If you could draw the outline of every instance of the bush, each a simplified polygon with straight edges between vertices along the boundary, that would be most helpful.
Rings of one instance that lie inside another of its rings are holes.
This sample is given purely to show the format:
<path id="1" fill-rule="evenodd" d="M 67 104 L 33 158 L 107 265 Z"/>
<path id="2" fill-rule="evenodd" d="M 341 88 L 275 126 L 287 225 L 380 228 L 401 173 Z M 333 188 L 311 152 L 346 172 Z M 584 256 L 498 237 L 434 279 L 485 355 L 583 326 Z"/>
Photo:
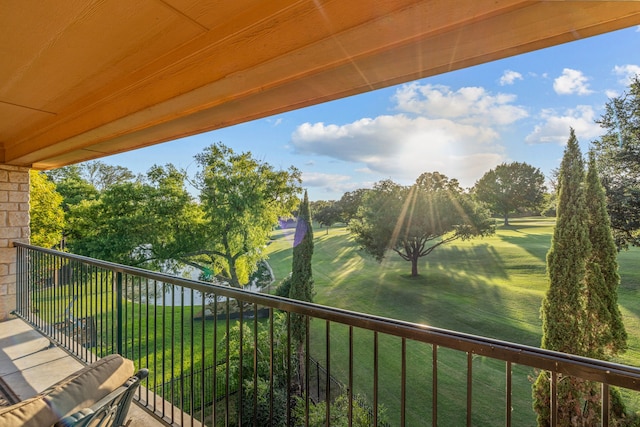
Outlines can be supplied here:
<path id="1" fill-rule="evenodd" d="M 282 280 L 276 289 L 275 294 L 277 296 L 289 298 L 289 294 L 291 286 L 291 275 L 290 273 L 287 277 Z"/>
<path id="2" fill-rule="evenodd" d="M 334 400 L 330 407 L 330 420 L 329 425 L 337 427 L 349 427 L 348 416 L 349 400 L 347 395 L 343 393 Z M 365 400 L 354 395 L 352 406 L 352 427 L 373 427 L 373 419 L 369 410 L 358 403 Z M 323 427 L 327 425 L 326 420 L 326 402 L 320 402 L 316 404 L 310 404 L 309 411 L 309 427 Z M 298 397 L 293 412 L 293 418 L 297 421 L 295 425 L 305 425 L 305 402 L 303 397 Z M 381 404 L 378 408 L 378 425 L 382 426 L 389 425 L 385 420 L 385 409 Z"/>
<path id="3" fill-rule="evenodd" d="M 274 387 L 273 398 L 273 411 L 272 418 L 270 413 L 271 407 L 271 394 L 270 385 L 268 381 L 258 378 L 257 383 L 257 407 L 255 423 L 253 418 L 254 414 L 254 393 L 255 389 L 253 381 L 245 381 L 244 386 L 244 392 L 242 400 L 242 407 L 244 416 L 242 425 L 247 427 L 252 426 L 282 426 L 286 425 L 286 402 L 287 398 L 286 391 L 282 388 L 278 387 Z"/>

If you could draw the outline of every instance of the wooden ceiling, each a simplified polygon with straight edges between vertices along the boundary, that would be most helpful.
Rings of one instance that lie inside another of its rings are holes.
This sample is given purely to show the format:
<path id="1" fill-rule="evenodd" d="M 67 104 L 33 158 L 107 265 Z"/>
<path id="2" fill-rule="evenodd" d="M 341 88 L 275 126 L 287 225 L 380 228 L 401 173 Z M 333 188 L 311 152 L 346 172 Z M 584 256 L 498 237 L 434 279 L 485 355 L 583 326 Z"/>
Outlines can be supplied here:
<path id="1" fill-rule="evenodd" d="M 413 0 L 83 0 L 0 0 L 0 163 L 46 169 L 126 151 L 432 75 L 640 24 L 640 1 Z"/>

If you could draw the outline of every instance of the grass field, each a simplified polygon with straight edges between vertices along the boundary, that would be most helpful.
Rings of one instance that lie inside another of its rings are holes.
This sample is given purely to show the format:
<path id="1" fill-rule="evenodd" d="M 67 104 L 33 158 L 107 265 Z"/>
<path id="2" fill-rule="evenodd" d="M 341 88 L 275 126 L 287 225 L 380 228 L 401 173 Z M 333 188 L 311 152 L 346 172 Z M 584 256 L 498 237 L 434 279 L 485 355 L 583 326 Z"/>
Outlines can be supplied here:
<path id="1" fill-rule="evenodd" d="M 489 238 L 454 242 L 439 248 L 421 261 L 419 278 L 409 278 L 410 264 L 391 254 L 381 265 L 359 250 L 345 228 L 315 229 L 313 270 L 317 303 L 539 347 L 541 336 L 539 309 L 547 287 L 545 258 L 550 245 L 554 219 L 536 217 L 512 220 L 510 226 L 499 226 L 495 235 Z M 616 361 L 640 366 L 640 250 L 635 249 L 619 254 L 621 281 L 619 300 L 629 338 L 629 350 Z M 438 408 L 441 419 L 446 416 L 446 425 L 464 424 L 466 358 L 464 354 L 443 350 L 438 354 L 439 372 Z M 475 403 L 474 425 L 504 425 L 504 402 L 479 398 L 490 394 L 504 401 L 504 364 L 479 357 L 474 363 L 474 395 L 479 397 Z M 407 425 L 420 425 L 431 416 L 431 388 L 420 387 L 430 383 L 431 349 L 427 346 L 415 344 L 408 347 L 408 366 L 412 379 L 408 395 Z M 400 340 L 383 336 L 380 340 L 380 399 L 392 420 L 398 418 Z M 358 331 L 354 339 L 356 351 L 354 379 L 356 392 L 372 397 L 371 365 L 373 333 Z M 536 422 L 531 406 L 529 368 L 514 367 L 514 425 L 532 425 Z M 284 277 L 291 269 L 291 230 L 279 230 L 269 247 L 270 263 L 278 280 Z M 331 368 L 334 375 L 346 378 L 347 328 L 331 326 Z M 321 339 L 313 343 L 314 357 L 324 360 L 324 344 Z M 625 393 L 630 407 L 640 408 L 638 397 Z M 317 322 L 312 327 L 317 336 L 324 337 L 324 324 Z"/>

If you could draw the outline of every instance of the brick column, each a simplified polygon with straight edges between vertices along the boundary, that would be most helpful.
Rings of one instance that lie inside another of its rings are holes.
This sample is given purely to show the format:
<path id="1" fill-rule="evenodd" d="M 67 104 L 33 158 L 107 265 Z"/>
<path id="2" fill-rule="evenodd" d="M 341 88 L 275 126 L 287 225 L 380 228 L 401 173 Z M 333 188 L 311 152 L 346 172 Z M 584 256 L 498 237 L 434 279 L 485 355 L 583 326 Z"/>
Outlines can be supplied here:
<path id="1" fill-rule="evenodd" d="M 11 317 L 9 313 L 16 308 L 16 256 L 17 250 L 13 247 L 12 242 L 17 241 L 28 242 L 30 233 L 29 202 L 30 189 L 29 184 L 29 168 L 18 167 L 0 164 L 0 321 L 6 320 Z"/>

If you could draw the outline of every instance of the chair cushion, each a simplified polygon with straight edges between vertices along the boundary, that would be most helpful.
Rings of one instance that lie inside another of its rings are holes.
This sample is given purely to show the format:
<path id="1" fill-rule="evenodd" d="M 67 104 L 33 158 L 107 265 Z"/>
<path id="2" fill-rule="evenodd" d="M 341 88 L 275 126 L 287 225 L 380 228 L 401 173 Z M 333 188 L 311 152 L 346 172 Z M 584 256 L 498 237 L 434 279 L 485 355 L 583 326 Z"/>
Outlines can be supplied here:
<path id="1" fill-rule="evenodd" d="M 57 422 L 58 418 L 55 413 L 52 412 L 50 408 L 40 395 L 35 397 L 28 399 L 7 407 L 0 408 L 0 424 L 4 427 L 25 427 L 23 426 L 33 427 L 50 426 Z"/>
<path id="2" fill-rule="evenodd" d="M 105 357 L 94 363 L 74 373 L 45 390 L 40 394 L 53 411 L 60 417 L 67 415 L 76 411 L 90 406 L 126 382 L 134 373 L 133 362 L 116 354 Z"/>

